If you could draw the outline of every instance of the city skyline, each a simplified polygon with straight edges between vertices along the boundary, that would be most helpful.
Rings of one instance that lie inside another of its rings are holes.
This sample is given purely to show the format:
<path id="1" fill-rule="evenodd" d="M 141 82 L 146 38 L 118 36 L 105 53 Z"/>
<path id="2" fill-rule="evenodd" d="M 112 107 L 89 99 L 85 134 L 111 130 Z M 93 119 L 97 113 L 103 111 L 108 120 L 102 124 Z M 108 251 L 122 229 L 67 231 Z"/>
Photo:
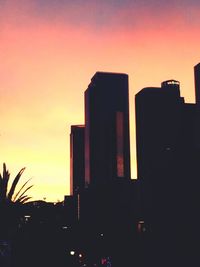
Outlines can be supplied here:
<path id="1" fill-rule="evenodd" d="M 198 63 L 200 58 L 198 33 L 199 27 L 199 4 L 195 1 L 183 1 L 182 5 L 169 3 L 156 6 L 156 0 L 145 6 L 136 1 L 134 5 L 125 1 L 116 1 L 117 4 L 111 3 L 93 4 L 89 1 L 83 6 L 80 1 L 70 5 L 65 0 L 55 5 L 51 0 L 46 6 L 40 1 L 23 1 L 19 3 L 12 1 L 0 1 L 0 7 L 2 16 L 0 21 L 1 31 L 0 53 L 2 60 L 0 67 L 1 121 L 2 129 L 0 133 L 1 150 L 0 165 L 5 161 L 13 177 L 22 167 L 26 167 L 24 179 L 33 177 L 34 188 L 30 193 L 34 199 L 41 199 L 45 197 L 47 201 L 63 200 L 63 196 L 69 193 L 70 161 L 69 136 L 71 124 L 84 124 L 84 99 L 83 94 L 92 75 L 97 71 L 121 72 L 129 74 L 130 84 L 130 93 L 129 97 L 130 105 L 131 169 L 131 177 L 136 179 L 135 132 L 134 95 L 143 88 L 150 85 L 159 86 L 161 81 L 172 79 L 180 80 L 181 94 L 187 102 L 194 102 L 194 82 L 193 67 Z M 87 20 L 79 19 L 80 15 L 89 14 Z M 104 14 L 104 24 L 99 15 Z"/>

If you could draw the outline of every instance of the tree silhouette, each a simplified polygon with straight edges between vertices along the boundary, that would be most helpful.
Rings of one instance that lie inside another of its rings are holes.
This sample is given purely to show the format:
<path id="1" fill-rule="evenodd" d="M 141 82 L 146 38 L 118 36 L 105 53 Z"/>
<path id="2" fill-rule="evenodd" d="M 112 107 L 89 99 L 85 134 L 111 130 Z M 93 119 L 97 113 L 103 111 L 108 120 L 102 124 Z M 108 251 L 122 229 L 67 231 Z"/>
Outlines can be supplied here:
<path id="1" fill-rule="evenodd" d="M 27 191 L 32 188 L 33 185 L 27 186 L 30 179 L 25 182 L 21 187 L 18 192 L 15 193 L 16 187 L 25 169 L 26 168 L 22 168 L 14 179 L 8 191 L 8 183 L 10 178 L 10 174 L 7 168 L 5 163 L 3 163 L 3 174 L 0 174 L 0 205 L 4 205 L 14 203 L 20 203 L 22 204 L 28 201 L 31 197 L 26 194 Z"/>

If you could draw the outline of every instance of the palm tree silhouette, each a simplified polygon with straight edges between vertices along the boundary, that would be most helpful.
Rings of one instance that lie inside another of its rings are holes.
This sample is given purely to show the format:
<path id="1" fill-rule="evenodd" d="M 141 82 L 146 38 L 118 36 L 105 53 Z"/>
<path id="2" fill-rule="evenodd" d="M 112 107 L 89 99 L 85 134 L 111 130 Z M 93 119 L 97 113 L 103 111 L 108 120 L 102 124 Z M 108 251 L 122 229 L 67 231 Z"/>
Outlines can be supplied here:
<path id="1" fill-rule="evenodd" d="M 21 187 L 18 192 L 15 193 L 16 187 L 25 169 L 26 168 L 22 168 L 16 176 L 13 181 L 11 185 L 10 190 L 8 190 L 8 183 L 10 178 L 10 174 L 7 168 L 5 163 L 3 163 L 3 174 L 0 174 L 0 205 L 3 204 L 3 205 L 17 203 L 15 204 L 20 203 L 22 204 L 28 201 L 31 197 L 27 195 L 26 194 L 27 191 L 32 188 L 33 185 L 27 186 L 27 185 L 30 180 L 30 179 L 25 182 Z"/>

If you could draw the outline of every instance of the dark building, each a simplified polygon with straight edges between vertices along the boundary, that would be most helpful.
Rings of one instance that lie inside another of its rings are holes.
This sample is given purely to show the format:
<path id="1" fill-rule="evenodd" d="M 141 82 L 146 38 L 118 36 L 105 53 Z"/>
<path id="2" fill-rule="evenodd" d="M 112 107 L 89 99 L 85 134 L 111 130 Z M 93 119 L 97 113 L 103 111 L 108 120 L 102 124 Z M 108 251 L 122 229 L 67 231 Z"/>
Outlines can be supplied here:
<path id="1" fill-rule="evenodd" d="M 162 83 L 160 88 L 151 87 L 142 89 L 135 97 L 136 111 L 136 129 L 137 151 L 138 178 L 143 178 L 148 176 L 155 172 L 156 169 L 161 168 L 167 165 L 172 153 L 178 149 L 179 149 L 182 144 L 183 135 L 182 133 L 183 127 L 184 111 L 186 114 L 186 109 L 190 110 L 184 103 L 184 99 L 180 97 L 179 82 L 174 80 L 170 80 Z"/>
<path id="2" fill-rule="evenodd" d="M 198 120 L 198 114 L 197 112 L 199 84 L 196 71 L 196 88 L 197 104 L 192 104 L 184 103 L 184 99 L 180 95 L 179 82 L 171 80 L 162 83 L 160 88 L 144 88 L 135 96 L 136 104 L 136 130 L 137 152 L 138 175 L 141 195 L 142 216 L 147 227 L 147 241 L 148 245 L 145 249 L 145 258 L 150 258 L 149 262 L 154 262 L 153 266 L 169 266 L 180 265 L 180 263 L 188 263 L 192 260 L 198 257 L 195 246 L 191 245 L 191 241 L 196 239 L 195 234 L 199 236 L 199 230 L 195 232 L 192 225 L 195 221 L 196 226 L 199 222 L 199 218 L 197 210 L 197 204 L 199 201 L 199 152 L 197 140 L 196 124 Z M 163 258 L 167 258 L 166 265 L 163 265 Z M 180 238 L 184 236 L 185 242 Z"/>
<path id="3" fill-rule="evenodd" d="M 199 140 L 200 132 L 200 63 L 198 63 L 194 68 L 195 87 L 196 106 L 196 119 L 195 124 L 196 130 L 195 141 L 196 139 L 197 148 L 200 149 L 200 138 Z"/>
<path id="4" fill-rule="evenodd" d="M 70 142 L 70 194 L 73 195 L 77 194 L 84 188 L 85 182 L 84 178 L 85 172 L 85 164 L 84 143 L 84 135 L 85 129 L 84 125 L 73 125 L 72 127 L 71 125 Z"/>
<path id="5" fill-rule="evenodd" d="M 85 93 L 85 176 L 86 184 L 95 184 L 104 183 L 108 181 L 114 181 L 118 178 L 126 179 L 130 178 L 130 152 L 129 129 L 129 107 L 128 84 L 128 75 L 126 74 L 109 73 L 103 72 L 97 72 L 93 77 Z"/>
<path id="6" fill-rule="evenodd" d="M 195 89 L 196 103 L 199 108 L 200 106 L 200 63 L 198 63 L 194 68 L 195 85 Z"/>
<path id="7" fill-rule="evenodd" d="M 75 194 L 77 195 L 69 196 L 65 196 L 64 201 L 64 208 L 65 220 L 67 225 L 74 225 L 80 218 L 79 201 L 79 195 Z"/>

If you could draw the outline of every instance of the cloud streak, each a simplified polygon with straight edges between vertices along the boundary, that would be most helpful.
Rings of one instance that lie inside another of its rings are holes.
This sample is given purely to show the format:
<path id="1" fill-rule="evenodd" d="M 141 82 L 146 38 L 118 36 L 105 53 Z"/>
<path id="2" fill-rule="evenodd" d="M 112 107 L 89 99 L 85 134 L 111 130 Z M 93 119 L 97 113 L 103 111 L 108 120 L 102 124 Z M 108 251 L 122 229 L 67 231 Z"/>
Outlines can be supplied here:
<path id="1" fill-rule="evenodd" d="M 59 23 L 76 27 L 85 27 L 96 30 L 107 30 L 131 28 L 135 28 L 143 26 L 147 28 L 152 27 L 158 27 L 159 24 L 163 25 L 176 23 L 177 26 L 185 26 L 190 25 L 199 26 L 200 22 L 200 10 L 199 12 L 200 3 L 196 1 L 165 1 L 161 0 L 157 1 L 153 0 L 143 1 L 123 1 L 119 0 L 111 1 L 92 1 L 88 0 L 84 1 L 80 0 L 68 1 L 63 0 L 57 1 L 27 0 L 15 1 L 9 0 L 7 1 L 1 1 L 1 23 L 5 22 L 5 17 L 7 22 L 19 26 L 27 26 L 31 23 L 35 25 L 42 23 L 52 24 Z"/>

